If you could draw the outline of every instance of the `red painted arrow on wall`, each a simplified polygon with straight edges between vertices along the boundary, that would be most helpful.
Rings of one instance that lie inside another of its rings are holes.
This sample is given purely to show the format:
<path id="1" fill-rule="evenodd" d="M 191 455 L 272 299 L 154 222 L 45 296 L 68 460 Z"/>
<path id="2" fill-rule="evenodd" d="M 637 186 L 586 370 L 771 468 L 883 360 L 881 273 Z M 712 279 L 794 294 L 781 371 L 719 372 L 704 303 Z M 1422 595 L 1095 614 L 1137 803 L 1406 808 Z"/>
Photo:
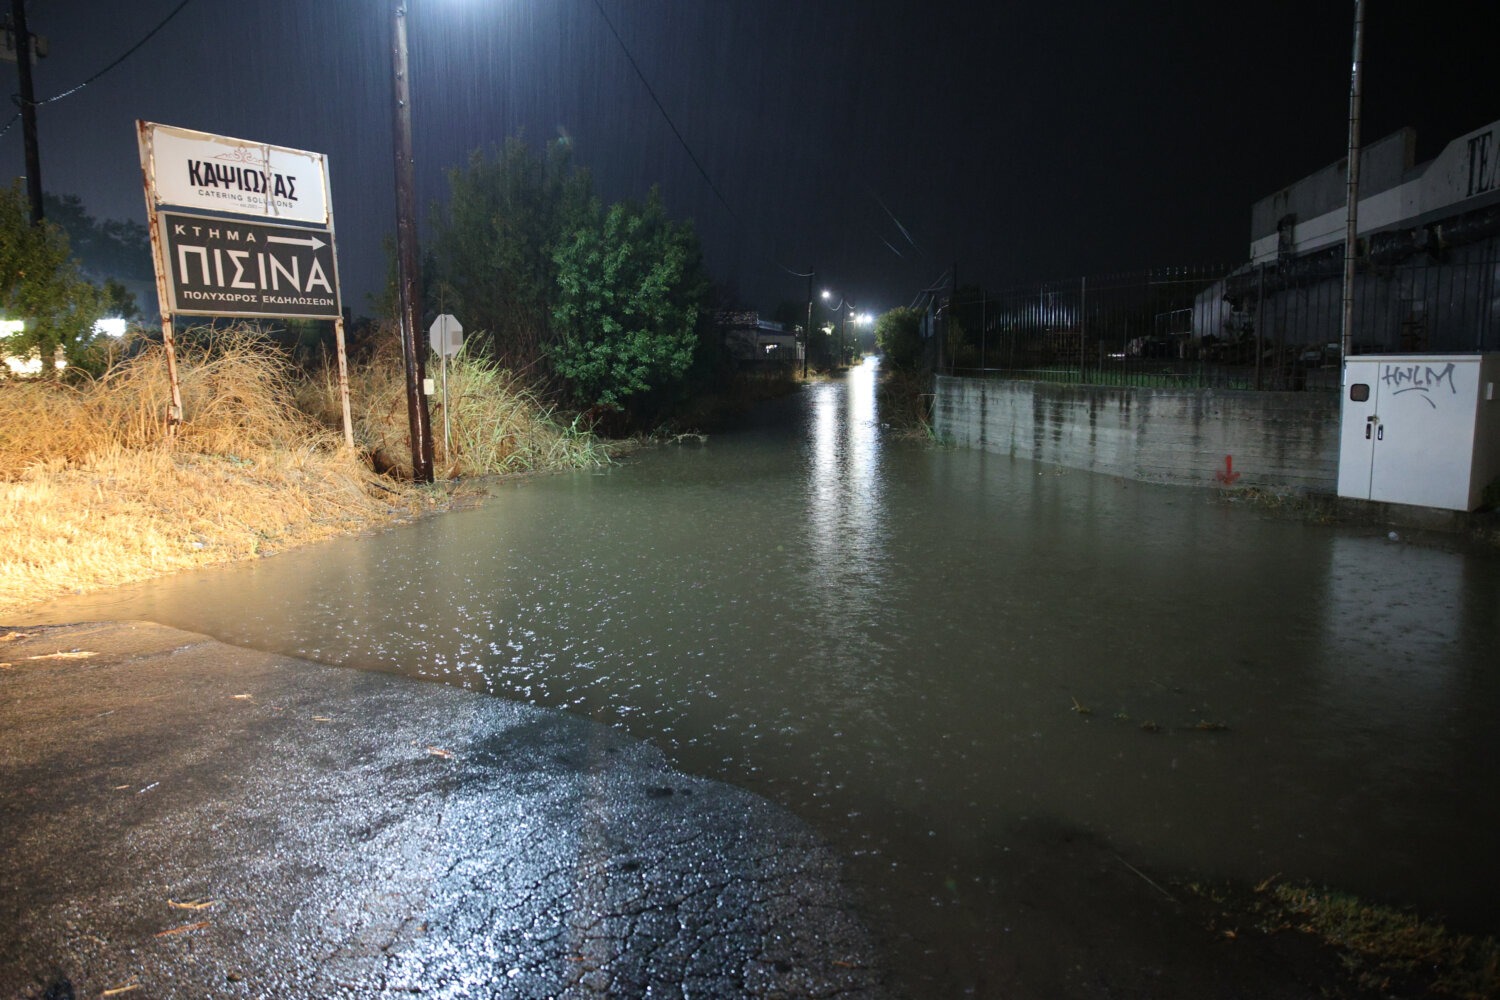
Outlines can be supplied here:
<path id="1" fill-rule="evenodd" d="M 1241 474 L 1234 472 L 1232 464 L 1232 455 L 1225 455 L 1225 469 L 1215 473 L 1215 478 L 1222 484 L 1227 486 L 1235 483 L 1241 476 Z"/>

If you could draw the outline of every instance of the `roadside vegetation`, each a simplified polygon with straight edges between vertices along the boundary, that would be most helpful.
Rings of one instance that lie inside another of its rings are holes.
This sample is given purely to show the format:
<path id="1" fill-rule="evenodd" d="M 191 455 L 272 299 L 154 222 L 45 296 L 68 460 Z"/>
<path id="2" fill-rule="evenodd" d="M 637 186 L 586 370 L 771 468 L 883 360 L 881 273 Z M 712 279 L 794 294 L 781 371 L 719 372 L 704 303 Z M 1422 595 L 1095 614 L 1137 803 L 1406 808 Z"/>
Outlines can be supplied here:
<path id="1" fill-rule="evenodd" d="M 293 378 L 278 356 L 243 342 L 183 353 L 180 368 L 185 421 L 170 440 L 163 419 L 171 395 L 160 349 L 148 347 L 94 379 L 10 381 L 0 389 L 0 609 L 11 609 L 71 592 L 83 592 L 203 565 L 260 555 L 277 548 L 369 526 L 389 518 L 394 510 L 414 514 L 424 502 L 416 492 L 397 488 L 375 489 L 359 456 L 341 448 L 336 434 L 291 406 Z"/>
<path id="2" fill-rule="evenodd" d="M 121 288 L 107 281 L 102 288 L 87 280 L 63 229 L 48 221 L 39 226 L 30 226 L 29 205 L 18 181 L 8 188 L 0 188 L 0 320 L 21 317 L 27 321 L 20 331 L 0 330 L 0 355 L 20 361 L 35 360 L 45 378 L 55 374 L 54 360 L 62 351 L 74 366 L 99 370 L 98 339 L 93 327 Z"/>
<path id="3" fill-rule="evenodd" d="M 607 463 L 616 448 L 591 432 L 578 416 L 562 412 L 519 376 L 482 352 L 466 349 L 447 361 L 447 411 L 445 415 L 438 359 L 428 359 L 427 372 L 439 385 L 439 394 L 429 398 L 436 478 L 447 480 L 588 467 Z M 410 479 L 411 465 L 405 372 L 394 327 L 380 333 L 377 348 L 366 360 L 351 366 L 349 378 L 355 442 L 373 471 L 403 481 Z M 296 386 L 298 406 L 328 428 L 341 427 L 341 406 L 334 367 L 328 363 Z"/>
<path id="4" fill-rule="evenodd" d="M 292 364 L 288 355 L 250 328 L 193 332 L 178 353 L 184 420 L 169 436 L 163 417 L 171 394 L 160 345 L 129 344 L 98 378 L 11 380 L 0 387 L 0 609 L 7 611 L 68 593 L 89 591 L 195 567 L 269 554 L 283 548 L 403 520 L 480 494 L 450 483 L 424 489 L 374 470 L 371 460 L 381 454 L 406 455 L 403 374 L 395 351 L 379 354 L 354 372 L 356 451 L 343 446 L 336 386 L 326 375 L 311 379 Z M 592 466 L 608 460 L 597 438 L 564 424 L 495 363 L 461 357 L 449 363 L 451 454 L 439 453 L 450 478 Z"/>
<path id="5" fill-rule="evenodd" d="M 1212 928 L 1227 941 L 1246 941 L 1257 935 L 1268 940 L 1291 933 L 1335 954 L 1348 987 L 1326 985 L 1324 996 L 1375 997 L 1445 997 L 1478 1000 L 1500 996 L 1500 943 L 1493 938 L 1457 933 L 1438 922 L 1402 909 L 1371 903 L 1354 895 L 1302 882 L 1282 882 L 1273 877 L 1251 888 L 1190 883 L 1185 888 L 1215 908 Z"/>
<path id="6" fill-rule="evenodd" d="M 928 440 L 933 438 L 931 406 L 933 401 L 932 374 L 923 368 L 920 329 L 922 314 L 915 309 L 900 307 L 882 314 L 876 322 L 875 337 L 883 358 L 882 377 L 877 390 L 879 408 L 884 420 L 898 435 Z"/>
<path id="7" fill-rule="evenodd" d="M 344 446 L 330 324 L 290 320 L 262 327 L 213 325 L 178 331 L 183 422 L 170 429 L 165 421 L 170 393 L 159 331 L 138 327 L 123 340 L 102 334 L 95 322 L 105 315 L 140 322 L 140 311 L 111 273 L 139 280 L 150 273 L 149 242 L 139 224 L 94 221 L 75 197 L 49 200 L 47 224 L 32 226 L 20 187 L 0 188 L 0 319 L 21 317 L 23 328 L 0 330 L 0 356 L 32 361 L 41 371 L 19 378 L 0 367 L 0 613 L 71 592 L 89 591 L 391 523 L 482 493 L 474 478 L 596 466 L 636 439 L 677 437 L 707 428 L 724 412 L 794 385 L 788 378 L 739 378 L 725 359 L 711 317 L 715 300 L 692 225 L 670 219 L 658 194 L 605 206 L 562 141 L 536 151 L 515 138 L 450 172 L 448 200 L 434 207 L 433 237 L 423 256 L 424 325 L 441 311 L 457 314 L 470 334 L 462 352 L 447 362 L 447 412 L 439 395 L 430 406 L 438 487 L 411 485 L 404 366 L 392 322 L 350 326 L 350 384 L 355 450 Z M 429 358 L 428 375 L 440 379 L 438 360 Z M 393 294 L 376 311 L 393 316 Z"/>
<path id="8" fill-rule="evenodd" d="M 729 378 L 712 320 L 714 299 L 691 223 L 672 221 L 655 189 L 643 201 L 625 200 L 606 206 L 594 195 L 590 174 L 572 163 L 569 144 L 557 140 L 536 151 L 518 137 L 497 148 L 473 152 L 467 166 L 450 171 L 448 203 L 436 207 L 431 253 L 423 271 L 423 301 L 457 315 L 469 329 L 486 331 L 483 354 L 520 373 L 549 398 L 583 415 L 585 425 L 615 437 L 652 433 L 677 424 L 694 397 L 710 396 Z"/>

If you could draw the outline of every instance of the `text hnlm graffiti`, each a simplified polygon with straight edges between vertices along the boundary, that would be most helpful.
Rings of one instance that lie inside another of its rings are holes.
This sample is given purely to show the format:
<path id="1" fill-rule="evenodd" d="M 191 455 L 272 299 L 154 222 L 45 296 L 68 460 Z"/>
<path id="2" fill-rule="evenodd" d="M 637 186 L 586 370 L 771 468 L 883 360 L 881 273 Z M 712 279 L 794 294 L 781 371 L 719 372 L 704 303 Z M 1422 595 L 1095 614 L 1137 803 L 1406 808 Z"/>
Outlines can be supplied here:
<path id="1" fill-rule="evenodd" d="M 1458 394 L 1454 378 L 1455 364 L 1451 362 L 1440 368 L 1420 364 L 1383 366 L 1382 383 L 1395 390 L 1393 396 L 1409 392 L 1419 392 L 1427 403 L 1436 410 L 1437 406 L 1432 394 L 1446 386 L 1450 395 Z"/>

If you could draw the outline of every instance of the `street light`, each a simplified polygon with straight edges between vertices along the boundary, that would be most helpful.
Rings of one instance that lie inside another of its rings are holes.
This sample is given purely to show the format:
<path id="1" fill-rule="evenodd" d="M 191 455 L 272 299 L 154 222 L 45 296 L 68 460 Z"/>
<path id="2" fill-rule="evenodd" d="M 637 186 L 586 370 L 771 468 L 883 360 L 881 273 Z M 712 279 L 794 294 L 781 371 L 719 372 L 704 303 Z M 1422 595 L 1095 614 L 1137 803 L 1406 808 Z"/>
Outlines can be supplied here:
<path id="1" fill-rule="evenodd" d="M 418 342 L 420 323 L 420 290 L 418 273 L 415 198 L 406 25 L 407 7 L 405 0 L 394 0 L 392 8 L 392 64 L 394 95 L 393 121 L 397 223 L 397 274 L 400 332 L 405 369 L 413 481 L 420 483 L 433 482 L 433 447 L 428 409 L 424 388 L 425 375 L 424 356 Z"/>
<path id="2" fill-rule="evenodd" d="M 857 326 L 861 320 L 855 315 L 855 305 L 847 296 L 841 295 L 838 304 L 832 307 L 832 311 L 842 314 L 842 320 L 843 328 L 835 354 L 835 364 L 848 347 L 848 327 L 851 318 L 854 318 Z M 830 290 L 824 289 L 821 294 L 822 300 L 827 301 L 833 299 L 833 294 Z"/>

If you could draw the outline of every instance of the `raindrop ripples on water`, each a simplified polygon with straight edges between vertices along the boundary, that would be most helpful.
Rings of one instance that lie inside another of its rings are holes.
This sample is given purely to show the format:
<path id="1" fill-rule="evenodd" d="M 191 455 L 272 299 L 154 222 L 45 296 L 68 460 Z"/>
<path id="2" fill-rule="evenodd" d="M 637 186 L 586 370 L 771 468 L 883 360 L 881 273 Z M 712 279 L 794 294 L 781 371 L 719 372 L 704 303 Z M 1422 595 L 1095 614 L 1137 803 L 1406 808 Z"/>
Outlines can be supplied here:
<path id="1" fill-rule="evenodd" d="M 868 368 L 780 403 L 747 430 L 713 437 L 706 447 L 662 448 L 618 468 L 505 485 L 491 504 L 389 532 L 59 605 L 59 618 L 144 618 L 326 662 L 400 672 L 586 715 L 659 744 L 681 768 L 750 787 L 803 816 L 840 848 L 910 976 L 933 948 L 957 982 L 990 963 L 1023 904 L 1010 887 L 1048 859 L 1048 845 L 1081 835 L 1159 874 L 1257 880 L 1281 872 L 1479 922 L 1492 914 L 1492 836 L 1500 807 L 1485 779 L 1500 753 L 1500 686 L 1492 652 L 1500 646 L 1500 568 L 1494 555 L 1390 543 L 1383 535 L 1275 519 L 1200 491 L 1152 486 L 883 437 Z"/>

